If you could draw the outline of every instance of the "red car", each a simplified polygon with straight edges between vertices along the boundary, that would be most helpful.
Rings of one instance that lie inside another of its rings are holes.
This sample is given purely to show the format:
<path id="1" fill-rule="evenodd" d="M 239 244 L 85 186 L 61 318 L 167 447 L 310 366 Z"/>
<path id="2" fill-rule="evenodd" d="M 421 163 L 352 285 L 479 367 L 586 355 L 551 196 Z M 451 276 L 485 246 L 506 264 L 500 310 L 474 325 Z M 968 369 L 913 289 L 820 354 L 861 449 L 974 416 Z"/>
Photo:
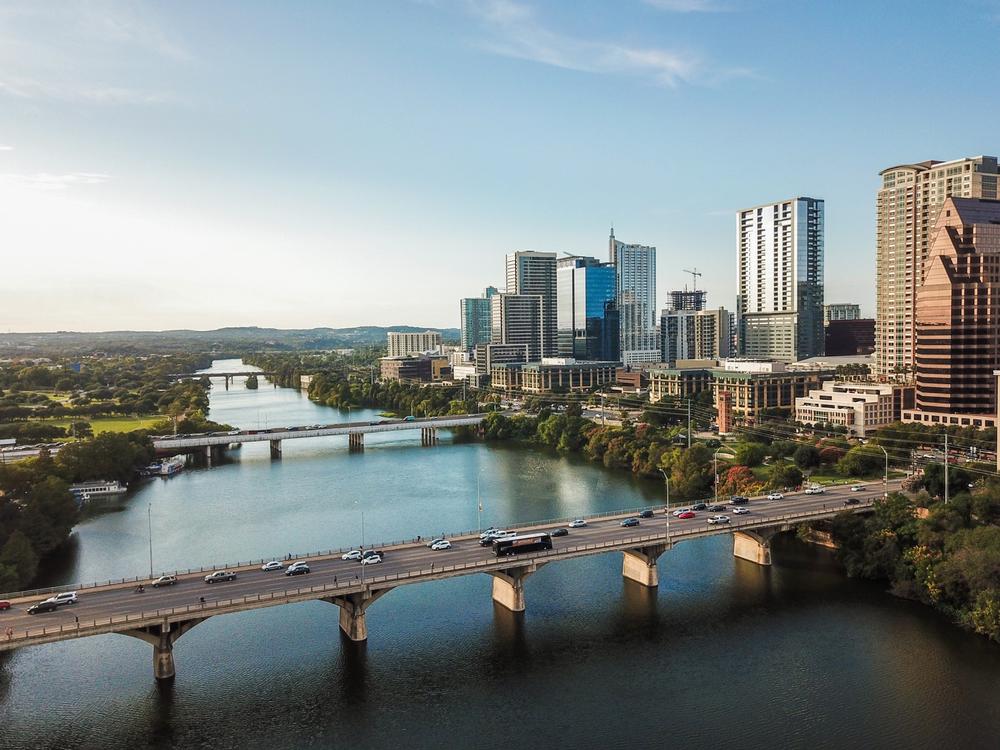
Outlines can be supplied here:
<path id="1" fill-rule="evenodd" d="M 692 511 L 686 511 L 681 513 L 676 517 L 679 519 L 691 519 L 696 517 L 696 513 Z"/>
<path id="2" fill-rule="evenodd" d="M 0 601 L 0 611 L 7 610 L 11 609 L 11 603 L 8 601 Z"/>

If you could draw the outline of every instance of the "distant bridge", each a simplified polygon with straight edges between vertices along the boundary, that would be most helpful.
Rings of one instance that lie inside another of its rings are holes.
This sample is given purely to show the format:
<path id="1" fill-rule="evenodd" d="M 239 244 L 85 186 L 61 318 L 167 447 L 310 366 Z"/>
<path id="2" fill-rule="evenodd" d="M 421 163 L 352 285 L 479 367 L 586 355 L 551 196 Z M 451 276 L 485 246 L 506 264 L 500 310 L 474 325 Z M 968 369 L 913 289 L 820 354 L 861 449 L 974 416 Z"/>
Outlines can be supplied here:
<path id="1" fill-rule="evenodd" d="M 225 381 L 225 389 L 229 390 L 230 382 L 239 377 L 246 377 L 254 375 L 271 378 L 277 373 L 264 371 L 234 371 L 230 372 L 220 371 L 212 371 L 214 372 L 190 373 L 175 373 L 166 375 L 168 378 L 176 380 L 200 380 L 203 378 L 223 378 Z"/>
<path id="2" fill-rule="evenodd" d="M 492 600 L 514 612 L 525 611 L 524 581 L 542 566 L 557 561 L 615 551 L 623 553 L 622 576 L 646 587 L 658 587 L 657 559 L 677 542 L 722 534 L 733 534 L 733 555 L 759 565 L 771 565 L 771 537 L 798 525 L 831 518 L 843 511 L 864 512 L 881 496 L 870 491 L 859 496 L 843 485 L 820 495 L 791 494 L 781 501 L 751 500 L 746 515 L 732 515 L 730 524 L 707 524 L 707 512 L 688 519 L 673 518 L 663 510 L 631 527 L 621 522 L 645 509 L 592 515 L 584 528 L 572 528 L 567 536 L 553 538 L 553 549 L 502 557 L 480 545 L 476 531 L 453 535 L 451 550 L 433 551 L 420 539 L 377 546 L 385 552 L 384 563 L 371 567 L 341 559 L 342 549 L 295 556 L 295 560 L 307 559 L 312 573 L 294 579 L 261 569 L 262 560 L 176 572 L 177 584 L 140 593 L 134 589 L 139 577 L 26 592 L 1 596 L 11 602 L 11 609 L 0 614 L 0 651 L 94 635 L 119 633 L 140 639 L 152 645 L 154 677 L 167 680 L 175 675 L 173 647 L 179 637 L 208 617 L 318 599 L 339 606 L 341 630 L 351 641 L 367 640 L 366 610 L 376 600 L 400 585 L 481 573 L 492 576 Z M 77 590 L 79 604 L 60 606 L 56 611 L 30 616 L 27 607 L 57 592 Z M 237 580 L 207 586 L 201 581 L 206 571 L 227 570 L 238 572 Z M 521 533 L 567 525 L 563 519 L 511 528 Z M 888 483 L 898 489 L 899 479 Z"/>
<path id="3" fill-rule="evenodd" d="M 219 458 L 219 452 L 230 445 L 266 441 L 270 443 L 272 457 L 281 457 L 281 441 L 289 439 L 347 435 L 351 450 L 363 450 L 365 434 L 421 429 L 422 444 L 431 445 L 437 443 L 437 429 L 480 425 L 487 414 L 475 414 L 424 418 L 382 419 L 359 422 L 249 430 L 236 430 L 232 431 L 153 437 L 153 445 L 158 455 L 173 455 L 179 453 L 192 453 L 203 449 L 209 462 Z"/>

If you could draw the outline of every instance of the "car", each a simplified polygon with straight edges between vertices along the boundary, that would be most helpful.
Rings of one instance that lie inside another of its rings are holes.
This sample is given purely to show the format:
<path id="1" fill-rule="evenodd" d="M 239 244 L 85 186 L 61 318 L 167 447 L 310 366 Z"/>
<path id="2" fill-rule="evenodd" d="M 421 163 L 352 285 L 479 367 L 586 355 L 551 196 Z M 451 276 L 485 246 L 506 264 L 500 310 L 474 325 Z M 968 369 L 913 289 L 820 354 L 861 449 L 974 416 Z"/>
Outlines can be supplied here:
<path id="1" fill-rule="evenodd" d="M 683 513 L 690 512 L 692 509 L 689 507 L 685 507 L 674 510 L 672 514 L 676 517 L 678 517 Z"/>
<path id="2" fill-rule="evenodd" d="M 708 509 L 706 503 L 700 502 L 691 506 L 691 510 L 696 511 L 704 511 Z"/>
<path id="3" fill-rule="evenodd" d="M 642 511 L 639 515 L 640 518 L 652 518 L 654 514 L 652 510 L 648 509 Z"/>
<path id="4" fill-rule="evenodd" d="M 707 523 L 714 525 L 717 524 L 726 524 L 730 522 L 729 516 L 724 515 L 715 515 L 707 518 Z"/>
<path id="5" fill-rule="evenodd" d="M 4 601 L 0 601 L 0 611 L 3 611 L 11 609 L 11 604 L 9 601 L 3 600 Z"/>
<path id="6" fill-rule="evenodd" d="M 859 492 L 864 490 L 865 489 L 864 485 L 858 484 L 851 486 L 851 491 L 854 492 Z"/>
<path id="7" fill-rule="evenodd" d="M 634 527 L 640 525 L 639 519 L 635 517 L 624 518 L 620 523 L 620 526 L 625 527 Z"/>
<path id="8" fill-rule="evenodd" d="M 363 551 L 362 559 L 369 557 L 377 557 L 382 558 L 385 554 L 381 551 L 373 549 Z"/>
<path id="9" fill-rule="evenodd" d="M 722 512 L 726 510 L 726 506 L 722 505 L 712 505 L 705 509 L 709 512 L 716 513 Z"/>
<path id="10" fill-rule="evenodd" d="M 678 519 L 688 519 L 695 518 L 697 514 L 693 510 L 689 510 L 682 513 L 677 516 Z"/>
<path id="11" fill-rule="evenodd" d="M 361 558 L 361 564 L 364 565 L 376 564 L 380 563 L 384 560 L 381 555 L 369 555 Z"/>
<path id="12" fill-rule="evenodd" d="M 57 606 L 68 604 L 76 604 L 78 600 L 77 594 L 74 590 L 69 592 L 62 592 L 51 597 L 46 601 L 51 601 L 55 602 Z"/>
<path id="13" fill-rule="evenodd" d="M 231 581 L 236 579 L 237 575 L 234 571 L 220 570 L 222 571 L 216 571 L 205 576 L 204 580 L 206 584 L 210 584 L 218 582 Z"/>
<path id="14" fill-rule="evenodd" d="M 310 567 L 304 562 L 298 562 L 289 566 L 285 571 L 285 576 L 292 576 L 310 573 Z"/>
<path id="15" fill-rule="evenodd" d="M 416 417 L 413 415 L 409 415 L 405 417 L 404 417 L 403 421 L 406 422 L 412 422 L 416 420 Z"/>
<path id="16" fill-rule="evenodd" d="M 341 559 L 347 561 L 352 561 L 361 560 L 362 556 L 361 550 L 353 549 L 341 555 Z"/>
<path id="17" fill-rule="evenodd" d="M 267 572 L 280 570 L 284 567 L 282 563 L 276 560 L 273 560 L 266 563 L 261 566 L 261 570 Z"/>
<path id="18" fill-rule="evenodd" d="M 498 527 L 493 527 L 491 526 L 485 530 L 480 533 L 480 539 L 483 539 L 499 531 Z"/>
<path id="19" fill-rule="evenodd" d="M 29 606 L 26 610 L 28 614 L 34 615 L 34 614 L 50 612 L 57 610 L 59 605 L 55 601 L 48 599 Z"/>
<path id="20" fill-rule="evenodd" d="M 550 534 L 551 537 L 559 537 L 568 535 L 569 533 L 568 529 L 564 528 L 556 528 L 551 531 Z"/>
<path id="21" fill-rule="evenodd" d="M 425 546 L 429 548 L 433 548 L 435 544 L 438 544 L 439 542 L 446 541 L 444 538 L 435 538 L 428 541 Z"/>
<path id="22" fill-rule="evenodd" d="M 806 495 L 816 495 L 825 493 L 825 489 L 820 486 L 814 486 L 806 489 L 805 492 Z"/>
<path id="23" fill-rule="evenodd" d="M 744 505 L 748 503 L 749 499 L 744 496 L 735 495 L 730 498 L 730 503 L 733 505 Z"/>
<path id="24" fill-rule="evenodd" d="M 848 497 L 843 501 L 845 505 L 856 505 L 860 503 L 859 499 L 852 497 Z"/>
<path id="25" fill-rule="evenodd" d="M 163 586 L 173 585 L 177 583 L 177 577 L 174 575 L 164 575 L 152 581 L 152 587 L 157 588 Z"/>
<path id="26" fill-rule="evenodd" d="M 750 510 L 745 507 L 736 507 L 732 509 L 733 513 L 737 515 L 749 514 Z"/>
<path id="27" fill-rule="evenodd" d="M 577 518 L 572 521 L 568 524 L 569 528 L 581 528 L 587 526 L 587 521 L 581 518 Z"/>
<path id="28" fill-rule="evenodd" d="M 441 551 L 451 549 L 452 545 L 450 541 L 446 539 L 440 539 L 431 545 L 431 549 L 435 551 Z"/>
<path id="29" fill-rule="evenodd" d="M 773 501 L 782 500 L 784 496 L 779 492 L 773 492 L 767 495 L 767 499 Z"/>

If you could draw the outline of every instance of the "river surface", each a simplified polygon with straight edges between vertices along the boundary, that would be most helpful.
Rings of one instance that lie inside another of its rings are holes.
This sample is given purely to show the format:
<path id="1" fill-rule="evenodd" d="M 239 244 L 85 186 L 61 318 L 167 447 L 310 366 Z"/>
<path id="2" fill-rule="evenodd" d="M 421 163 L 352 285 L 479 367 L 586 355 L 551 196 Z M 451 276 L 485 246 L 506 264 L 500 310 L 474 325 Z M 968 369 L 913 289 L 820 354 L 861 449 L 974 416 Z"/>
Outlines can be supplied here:
<path id="1" fill-rule="evenodd" d="M 185 634 L 175 647 L 177 677 L 171 685 L 155 684 L 148 644 L 115 634 L 31 648 L 0 656 L 0 748 L 499 748 L 997 748 L 1000 735 L 1000 648 L 950 625 L 923 607 L 894 599 L 877 586 L 845 579 L 826 552 L 788 539 L 776 541 L 773 567 L 766 569 L 732 557 L 728 536 L 683 543 L 660 558 L 660 589 L 651 592 L 622 579 L 617 553 L 547 565 L 526 582 L 527 613 L 516 616 L 492 603 L 487 575 L 403 587 L 386 595 L 368 610 L 369 642 L 358 646 L 340 638 L 337 608 L 319 601 L 212 618 Z M 506 446 L 449 443 L 422 448 L 416 432 L 366 437 L 365 452 L 351 455 L 341 437 L 285 440 L 282 459 L 271 461 L 266 442 L 231 451 L 226 464 L 145 482 L 126 498 L 123 509 L 93 517 L 80 525 L 48 583 L 69 583 L 148 573 L 151 523 L 154 567 L 162 570 L 358 544 L 363 530 L 368 543 L 477 527 L 477 478 L 483 500 L 484 526 L 656 504 L 662 487 L 573 459 Z M 245 428 L 336 422 L 350 416 L 262 380 L 259 390 L 213 386 L 210 418 Z M 218 360 L 213 368 L 230 371 L 241 363 Z M 375 412 L 354 410 L 350 418 L 367 418 Z"/>

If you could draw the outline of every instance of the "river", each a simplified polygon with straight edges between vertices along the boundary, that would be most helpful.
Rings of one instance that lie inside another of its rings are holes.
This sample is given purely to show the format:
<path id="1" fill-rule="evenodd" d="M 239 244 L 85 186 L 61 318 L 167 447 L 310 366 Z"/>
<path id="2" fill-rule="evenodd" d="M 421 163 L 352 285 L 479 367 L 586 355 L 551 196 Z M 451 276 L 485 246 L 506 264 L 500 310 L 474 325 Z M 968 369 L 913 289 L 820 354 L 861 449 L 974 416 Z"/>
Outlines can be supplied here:
<path id="1" fill-rule="evenodd" d="M 368 612 L 369 642 L 360 646 L 341 640 L 336 607 L 318 601 L 208 619 L 177 641 L 177 678 L 171 685 L 154 683 L 149 645 L 125 636 L 109 635 L 25 649 L 0 657 L 0 748 L 498 748 L 695 748 L 993 748 L 1000 736 L 1000 647 L 960 630 L 919 605 L 891 598 L 879 586 L 845 579 L 827 552 L 784 538 L 776 542 L 773 567 L 765 569 L 732 557 L 728 536 L 683 543 L 659 559 L 661 587 L 653 592 L 621 579 L 621 555 L 611 554 L 548 565 L 526 582 L 527 613 L 519 617 L 493 605 L 487 575 L 403 587 L 379 600 Z M 150 535 L 156 570 L 357 544 L 363 530 L 367 542 L 477 527 L 477 479 L 487 525 L 573 515 L 657 503 L 663 486 L 581 461 L 517 448 L 470 443 L 421 447 L 417 432 L 367 436 L 364 453 L 349 454 L 344 437 L 286 440 L 281 460 L 271 461 L 266 443 L 245 445 L 220 466 L 143 482 L 119 509 L 81 522 L 48 582 L 65 583 L 149 573 Z M 246 428 L 335 422 L 349 414 L 314 404 L 295 390 L 275 389 L 262 377 L 259 390 L 213 385 L 210 418 Z M 230 371 L 242 363 L 217 360 L 213 369 Z M 350 418 L 367 418 L 375 412 L 354 410 Z"/>

